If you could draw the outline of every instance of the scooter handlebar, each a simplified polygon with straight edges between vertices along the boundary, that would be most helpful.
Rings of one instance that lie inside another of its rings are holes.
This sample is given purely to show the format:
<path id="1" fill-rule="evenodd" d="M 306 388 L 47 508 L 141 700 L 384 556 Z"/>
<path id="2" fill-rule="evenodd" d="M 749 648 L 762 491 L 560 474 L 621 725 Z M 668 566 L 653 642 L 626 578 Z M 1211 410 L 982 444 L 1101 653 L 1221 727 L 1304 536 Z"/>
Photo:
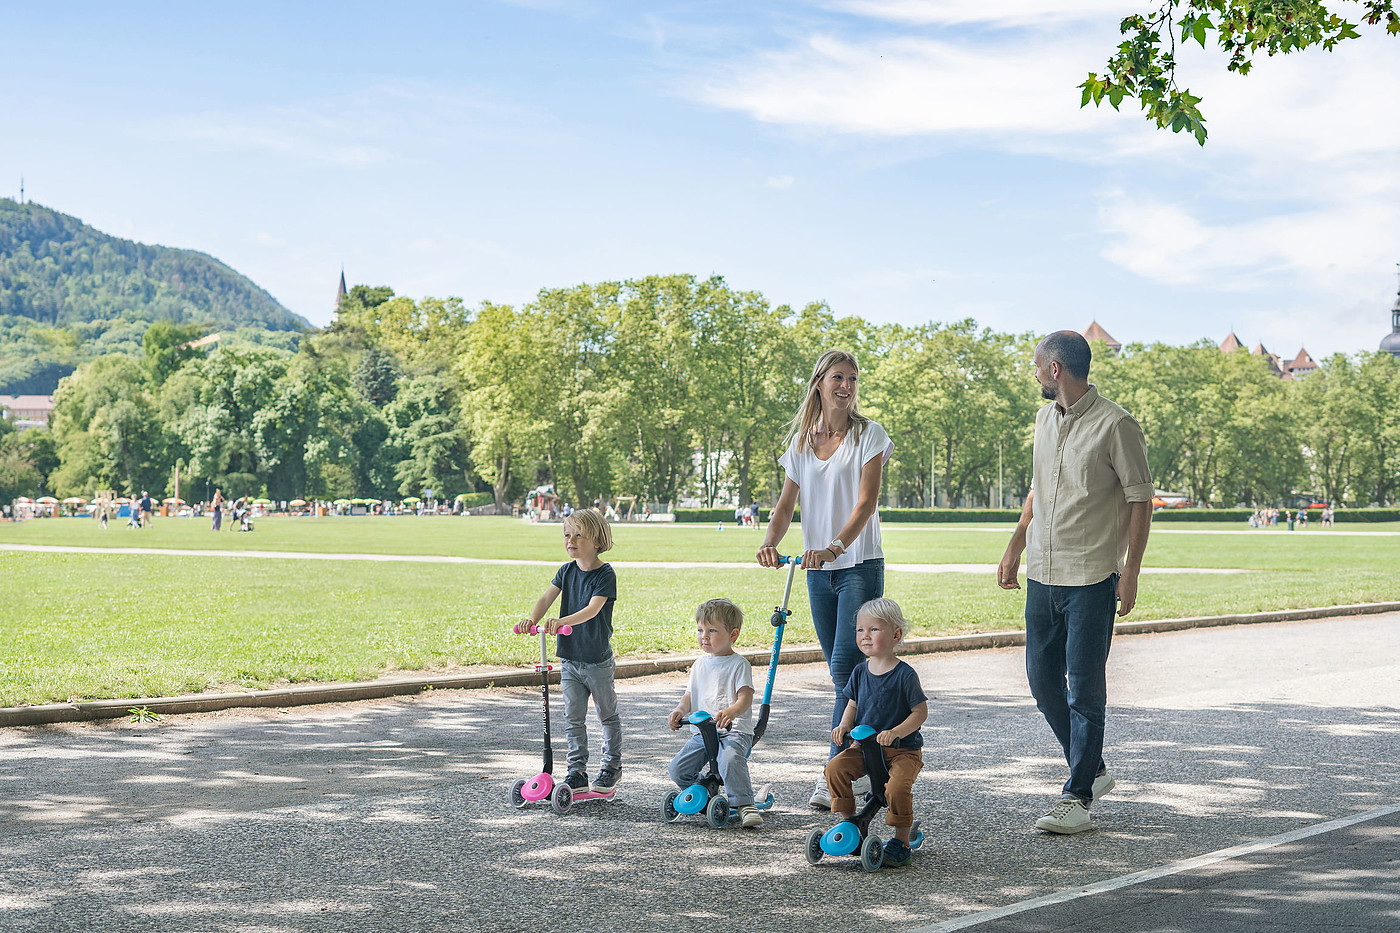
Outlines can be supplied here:
<path id="1" fill-rule="evenodd" d="M 527 626 L 524 622 L 516 624 L 513 628 L 514 634 L 528 634 L 532 635 L 539 634 L 541 630 L 539 624 L 534 624 Z M 558 630 L 557 634 L 566 635 L 571 634 L 572 627 L 568 625 L 564 625 Z"/>

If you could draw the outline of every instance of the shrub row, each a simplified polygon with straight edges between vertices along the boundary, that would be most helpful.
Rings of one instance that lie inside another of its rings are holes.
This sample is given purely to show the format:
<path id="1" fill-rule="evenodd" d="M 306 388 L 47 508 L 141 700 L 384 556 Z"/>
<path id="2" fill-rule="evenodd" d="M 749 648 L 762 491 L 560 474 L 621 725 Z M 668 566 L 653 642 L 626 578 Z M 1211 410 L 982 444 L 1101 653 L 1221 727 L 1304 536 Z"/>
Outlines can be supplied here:
<path id="1" fill-rule="evenodd" d="M 462 504 L 463 509 L 473 508 L 494 503 L 494 495 L 490 492 L 474 492 L 460 495 L 457 498 Z"/>

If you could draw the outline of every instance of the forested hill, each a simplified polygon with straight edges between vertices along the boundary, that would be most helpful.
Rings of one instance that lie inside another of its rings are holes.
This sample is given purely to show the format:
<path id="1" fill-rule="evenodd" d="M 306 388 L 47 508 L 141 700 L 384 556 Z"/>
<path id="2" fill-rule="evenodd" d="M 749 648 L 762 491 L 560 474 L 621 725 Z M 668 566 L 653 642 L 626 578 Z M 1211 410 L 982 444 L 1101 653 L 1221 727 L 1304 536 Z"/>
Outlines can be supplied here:
<path id="1" fill-rule="evenodd" d="M 73 217 L 36 204 L 0 198 L 0 315 L 22 316 L 56 326 L 106 319 L 165 320 L 178 323 L 208 322 L 216 327 L 257 326 L 273 330 L 301 330 L 311 327 L 308 321 L 281 306 L 268 292 L 217 259 L 197 251 L 144 244 L 107 235 Z"/>

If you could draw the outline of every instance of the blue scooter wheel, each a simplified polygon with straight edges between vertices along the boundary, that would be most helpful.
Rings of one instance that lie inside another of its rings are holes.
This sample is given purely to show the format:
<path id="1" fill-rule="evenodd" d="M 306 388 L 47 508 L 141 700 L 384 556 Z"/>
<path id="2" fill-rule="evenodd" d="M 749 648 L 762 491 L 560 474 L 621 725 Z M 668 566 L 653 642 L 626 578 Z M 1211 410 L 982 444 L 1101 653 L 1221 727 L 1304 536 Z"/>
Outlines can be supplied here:
<path id="1" fill-rule="evenodd" d="M 527 802 L 522 795 L 522 791 L 528 780 L 522 778 L 517 780 L 511 787 L 509 796 L 511 804 L 516 808 L 523 808 Z"/>
<path id="2" fill-rule="evenodd" d="M 661 814 L 664 821 L 671 823 L 679 822 L 681 815 L 674 806 L 674 802 L 679 795 L 679 791 L 671 791 L 664 798 L 661 805 Z"/>
<path id="3" fill-rule="evenodd" d="M 705 811 L 709 824 L 714 828 L 719 829 L 724 827 L 727 821 L 730 808 L 726 797 L 722 795 L 715 795 L 708 804 Z"/>
<path id="4" fill-rule="evenodd" d="M 883 845 L 879 837 L 872 832 L 861 846 L 860 857 L 862 868 L 867 872 L 876 872 L 883 864 Z"/>
<path id="5" fill-rule="evenodd" d="M 814 828 L 809 833 L 806 841 L 805 850 L 805 855 L 809 863 L 815 865 L 822 859 L 824 853 L 821 847 L 821 841 L 824 831 L 820 828 Z"/>

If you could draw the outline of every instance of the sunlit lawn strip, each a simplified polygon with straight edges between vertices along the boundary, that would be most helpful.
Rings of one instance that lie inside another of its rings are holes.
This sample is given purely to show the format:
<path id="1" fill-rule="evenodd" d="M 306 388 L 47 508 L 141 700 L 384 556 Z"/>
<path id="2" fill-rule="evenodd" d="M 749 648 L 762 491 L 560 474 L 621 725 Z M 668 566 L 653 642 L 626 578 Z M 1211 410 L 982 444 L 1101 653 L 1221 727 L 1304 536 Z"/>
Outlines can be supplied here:
<path id="1" fill-rule="evenodd" d="M 87 519 L 38 520 L 0 525 L 0 543 L 84 546 L 426 555 L 563 561 L 562 533 L 559 525 L 535 525 L 513 518 L 400 517 L 274 518 L 259 521 L 253 533 L 211 532 L 205 520 L 157 519 L 151 528 L 137 531 L 114 522 L 105 532 Z M 1268 530 L 1232 535 L 1180 533 L 1195 530 L 1248 530 L 1241 524 L 1196 527 L 1183 523 L 1161 523 L 1149 546 L 1148 566 L 1277 569 L 1307 569 L 1332 556 L 1362 563 L 1388 551 L 1400 563 L 1400 537 L 1356 537 L 1316 528 L 1295 532 Z M 662 561 L 751 561 L 763 538 L 760 532 L 727 524 L 723 531 L 712 525 L 653 525 L 615 524 L 616 546 L 607 559 Z M 942 525 L 913 526 L 890 523 L 883 526 L 885 557 L 892 563 L 994 563 L 999 560 L 1010 533 L 1010 525 L 959 528 Z M 1400 523 L 1346 526 L 1337 530 L 1400 531 Z M 789 530 L 782 547 L 790 553 L 801 548 L 800 529 Z"/>
<path id="2" fill-rule="evenodd" d="M 83 698 L 168 695 L 234 686 L 254 689 L 277 684 L 368 679 L 396 671 L 419 672 L 477 664 L 524 664 L 532 656 L 533 642 L 507 633 L 550 579 L 549 568 L 162 556 L 164 555 L 0 554 L 0 706 Z M 1374 553 L 1368 561 L 1315 556 L 1309 569 L 1222 576 L 1187 575 L 1145 577 L 1135 620 L 1396 599 L 1391 562 Z M 758 647 L 769 642 L 768 615 L 780 594 L 781 576 L 775 571 L 704 569 L 623 570 L 614 646 L 621 656 L 693 650 L 693 609 L 702 600 L 720 594 L 735 599 L 749 616 L 741 643 Z M 1023 595 L 998 590 L 986 574 L 889 573 L 886 593 L 904 603 L 917 635 L 1019 628 Z M 814 641 L 801 581 L 794 591 L 791 643 Z"/>

